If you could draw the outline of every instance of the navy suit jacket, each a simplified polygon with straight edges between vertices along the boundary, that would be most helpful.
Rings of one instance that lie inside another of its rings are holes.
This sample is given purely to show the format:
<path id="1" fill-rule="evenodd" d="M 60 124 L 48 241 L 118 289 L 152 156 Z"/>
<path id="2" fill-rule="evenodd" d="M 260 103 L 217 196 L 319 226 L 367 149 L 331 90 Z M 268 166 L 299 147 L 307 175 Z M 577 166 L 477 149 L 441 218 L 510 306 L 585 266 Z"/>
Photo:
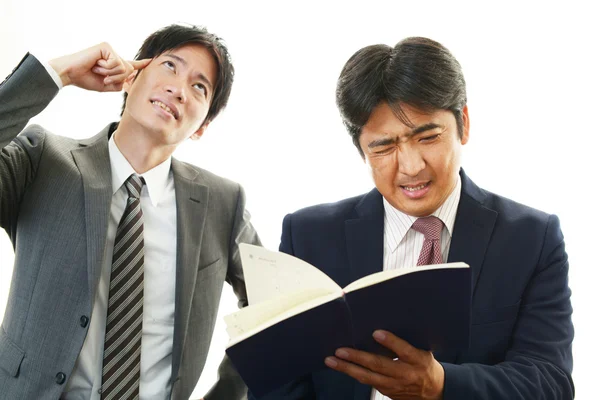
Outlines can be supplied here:
<path id="1" fill-rule="evenodd" d="M 472 311 L 471 344 L 468 351 L 433 353 L 445 370 L 444 400 L 485 399 L 571 399 L 575 395 L 571 377 L 573 328 L 571 317 L 572 311 L 568 281 L 568 262 L 558 218 L 522 205 L 479 188 L 461 171 L 462 189 L 447 262 L 463 262 L 469 264 L 472 272 Z M 323 270 L 342 287 L 361 277 L 381 270 L 383 265 L 383 203 L 381 194 L 375 189 L 369 193 L 335 203 L 310 207 L 285 216 L 280 250 L 300 258 Z M 372 389 L 343 374 L 326 368 L 286 385 L 261 399 L 368 400 Z M 398 304 L 398 318 L 402 317 L 403 304 Z"/>

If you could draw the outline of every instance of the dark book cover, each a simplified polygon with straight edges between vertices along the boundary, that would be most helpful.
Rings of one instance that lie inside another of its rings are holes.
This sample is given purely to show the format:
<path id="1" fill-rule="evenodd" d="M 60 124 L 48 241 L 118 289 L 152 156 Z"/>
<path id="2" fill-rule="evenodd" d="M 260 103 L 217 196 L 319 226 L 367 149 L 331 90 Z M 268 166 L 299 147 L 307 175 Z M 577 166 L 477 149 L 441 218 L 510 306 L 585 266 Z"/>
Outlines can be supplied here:
<path id="1" fill-rule="evenodd" d="M 303 312 L 278 323 L 228 348 L 226 352 L 254 396 L 259 397 L 292 380 L 325 367 L 324 361 L 326 357 L 334 355 L 336 348 L 351 347 L 396 358 L 391 352 L 376 342 L 371 336 L 376 329 L 388 330 L 418 348 L 435 351 L 467 349 L 469 344 L 471 288 L 471 272 L 469 268 L 444 268 L 442 269 L 424 270 L 399 276 L 370 286 L 347 293 L 342 297 Z"/>
<path id="2" fill-rule="evenodd" d="M 383 282 L 348 293 L 345 298 L 352 315 L 352 324 L 354 347 L 369 352 L 395 357 L 390 351 L 375 341 L 372 337 L 373 332 L 378 329 L 386 330 L 405 340 L 415 347 L 426 350 L 463 350 L 469 347 L 470 334 L 471 272 L 469 268 L 448 268 L 442 269 L 426 270 L 399 276 Z"/>
<path id="3" fill-rule="evenodd" d="M 324 359 L 332 354 L 339 347 L 352 346 L 352 336 L 349 317 L 346 305 L 342 298 L 338 298 L 329 302 L 284 320 L 228 348 L 226 352 L 253 395 L 259 397 L 294 379 L 307 373 L 321 368 L 325 368 Z"/>

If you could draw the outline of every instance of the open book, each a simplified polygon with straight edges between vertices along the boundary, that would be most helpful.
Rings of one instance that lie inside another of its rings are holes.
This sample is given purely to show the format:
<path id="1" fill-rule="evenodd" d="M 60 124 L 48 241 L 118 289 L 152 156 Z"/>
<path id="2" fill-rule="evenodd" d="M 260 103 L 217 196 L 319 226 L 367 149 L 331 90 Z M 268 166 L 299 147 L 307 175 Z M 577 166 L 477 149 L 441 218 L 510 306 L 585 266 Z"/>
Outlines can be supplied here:
<path id="1" fill-rule="evenodd" d="M 376 329 L 388 330 L 419 348 L 431 350 L 465 349 L 469 343 L 471 287 L 471 274 L 468 265 L 461 263 L 409 267 L 379 272 L 362 278 L 343 288 L 317 268 L 295 257 L 248 244 L 240 244 L 240 251 L 250 306 L 224 317 L 230 338 L 226 352 L 254 395 L 261 396 L 292 380 L 308 373 L 325 367 L 324 359 L 340 347 L 352 347 L 371 352 L 394 356 L 371 337 Z"/>

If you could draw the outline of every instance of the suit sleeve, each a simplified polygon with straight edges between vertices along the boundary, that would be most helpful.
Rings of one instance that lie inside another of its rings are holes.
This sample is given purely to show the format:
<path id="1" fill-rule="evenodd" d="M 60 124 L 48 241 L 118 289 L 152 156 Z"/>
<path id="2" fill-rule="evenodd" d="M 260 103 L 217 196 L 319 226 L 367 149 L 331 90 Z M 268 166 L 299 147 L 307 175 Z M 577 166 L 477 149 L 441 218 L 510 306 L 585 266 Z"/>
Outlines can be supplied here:
<path id="1" fill-rule="evenodd" d="M 311 375 L 308 374 L 284 385 L 265 396 L 258 398 L 254 397 L 249 391 L 248 396 L 248 400 L 314 400 L 316 397 Z M 292 214 L 287 214 L 283 221 L 282 233 L 279 251 L 292 255 L 294 255 L 292 236 Z"/>
<path id="2" fill-rule="evenodd" d="M 40 129 L 31 129 L 21 135 L 17 136 L 26 125 L 30 119 L 42 111 L 50 102 L 58 92 L 58 88 L 43 66 L 32 56 L 28 54 L 0 86 L 0 224 L 14 240 L 15 225 L 21 199 L 27 187 L 34 177 L 44 145 L 44 135 Z"/>
<path id="3" fill-rule="evenodd" d="M 575 396 L 571 373 L 573 364 L 572 355 L 572 343 L 574 331 L 571 319 L 572 309 L 570 301 L 571 292 L 568 285 L 568 262 L 562 233 L 556 216 L 549 216 L 544 242 L 537 267 L 522 297 L 520 312 L 512 336 L 512 343 L 504 362 L 495 365 L 469 364 L 458 365 L 442 363 L 445 373 L 444 400 L 484 399 L 513 400 L 522 399 L 571 399 Z"/>
<path id="4" fill-rule="evenodd" d="M 250 222 L 250 214 L 245 208 L 245 195 L 243 190 L 240 185 L 238 193 L 238 198 L 230 244 L 230 253 L 227 276 L 226 280 L 232 287 L 238 299 L 238 307 L 246 307 L 248 303 L 239 248 L 239 244 L 246 243 L 261 246 L 261 243 L 257 233 Z M 218 380 L 205 397 L 206 400 L 231 399 L 246 399 L 247 389 L 245 384 L 235 369 L 229 358 L 225 356 L 218 369 Z"/>

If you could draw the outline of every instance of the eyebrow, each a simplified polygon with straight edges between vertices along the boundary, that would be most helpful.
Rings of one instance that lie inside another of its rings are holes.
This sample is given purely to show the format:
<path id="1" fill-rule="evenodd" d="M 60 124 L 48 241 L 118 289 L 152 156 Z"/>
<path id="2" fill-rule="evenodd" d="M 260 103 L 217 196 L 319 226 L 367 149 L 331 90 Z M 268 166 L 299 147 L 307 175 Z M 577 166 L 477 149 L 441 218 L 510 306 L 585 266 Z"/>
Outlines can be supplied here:
<path id="1" fill-rule="evenodd" d="M 418 134 L 434 129 L 443 127 L 441 125 L 434 123 L 426 123 L 428 124 L 421 125 L 413 128 L 411 132 L 405 136 L 410 138 Z M 397 142 L 398 138 L 384 138 L 380 139 L 377 139 L 369 143 L 367 147 L 370 148 L 389 145 Z"/>
<path id="2" fill-rule="evenodd" d="M 199 79 L 209 87 L 209 89 L 213 90 L 213 86 L 209 80 L 205 75 L 200 72 L 197 74 L 197 78 Z M 168 57 L 176 60 L 185 66 L 189 65 L 188 64 L 185 59 L 177 55 L 173 54 L 164 54 L 165 57 Z"/>
<path id="3" fill-rule="evenodd" d="M 430 123 L 423 125 L 413 128 L 412 133 L 408 136 L 413 136 L 426 131 L 442 127 L 441 125 L 434 123 Z"/>

